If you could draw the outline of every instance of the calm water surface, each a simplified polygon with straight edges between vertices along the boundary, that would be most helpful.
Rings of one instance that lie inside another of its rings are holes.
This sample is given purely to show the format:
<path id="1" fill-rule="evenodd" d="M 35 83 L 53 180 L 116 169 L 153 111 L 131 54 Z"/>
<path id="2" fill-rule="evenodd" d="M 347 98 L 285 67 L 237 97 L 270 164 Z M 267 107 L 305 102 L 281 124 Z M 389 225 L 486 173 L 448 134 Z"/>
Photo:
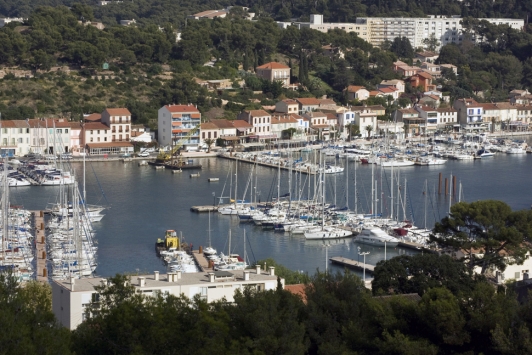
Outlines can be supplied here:
<path id="1" fill-rule="evenodd" d="M 109 207 L 102 221 L 94 224 L 99 248 L 97 274 L 107 276 L 122 272 L 166 270 L 154 252 L 154 240 L 163 237 L 165 229 L 174 229 L 182 233 L 186 240 L 196 246 L 208 244 L 209 215 L 190 212 L 190 206 L 214 204 L 213 192 L 216 197 L 229 195 L 230 176 L 235 175 L 234 162 L 219 158 L 200 159 L 203 166 L 200 178 L 189 178 L 189 173 L 173 174 L 166 170 L 156 170 L 148 166 L 139 167 L 136 163 L 107 162 L 87 164 L 87 202 L 94 204 L 103 204 Z M 532 201 L 532 188 L 529 182 L 532 166 L 532 155 L 509 155 L 500 153 L 493 158 L 471 161 L 451 161 L 439 166 L 415 166 L 396 169 L 394 176 L 394 198 L 397 202 L 397 169 L 401 183 L 401 204 L 399 217 L 411 220 L 418 226 L 431 228 L 435 221 L 444 217 L 448 209 L 448 197 L 437 195 L 439 172 L 449 179 L 452 173 L 462 185 L 462 200 L 470 202 L 482 199 L 493 199 L 505 201 L 514 209 L 530 208 Z M 326 263 L 324 244 L 320 241 L 306 241 L 304 236 L 291 236 L 271 231 L 264 231 L 259 227 L 239 223 L 238 217 L 223 216 L 213 212 L 211 216 L 212 246 L 227 253 L 229 229 L 232 235 L 232 251 L 242 255 L 244 250 L 243 235 L 246 230 L 248 256 L 251 261 L 272 257 L 291 269 L 312 273 L 317 269 L 324 270 Z M 358 213 L 370 213 L 372 165 L 360 165 L 350 162 L 348 174 L 326 175 L 327 199 L 339 207 L 346 206 L 346 183 L 348 188 L 349 206 L 355 208 L 355 175 Z M 11 188 L 12 203 L 24 205 L 27 209 L 44 209 L 47 204 L 57 202 L 59 187 L 29 187 Z M 373 178 L 378 189 L 377 211 L 389 216 L 391 170 L 374 167 Z M 277 169 L 258 167 L 257 195 L 263 202 L 277 195 Z M 343 256 L 358 259 L 357 245 L 349 238 L 330 242 L 328 256 Z M 240 162 L 238 169 L 238 197 L 242 198 L 251 170 L 251 164 Z M 296 199 L 300 189 L 306 199 L 308 176 L 292 174 L 293 195 Z M 384 249 L 361 245 L 362 251 L 369 251 L 366 261 L 373 264 L 384 258 Z M 281 175 L 280 194 L 288 193 L 288 172 L 283 171 Z M 413 254 L 411 250 L 387 248 L 387 258 L 402 254 Z M 73 163 L 76 174 L 81 177 L 82 163 Z M 220 182 L 208 183 L 207 177 L 218 177 Z M 406 203 L 404 201 L 404 178 L 407 178 Z M 345 164 L 344 160 L 338 160 L 338 164 Z M 315 178 L 310 177 L 312 185 Z"/>

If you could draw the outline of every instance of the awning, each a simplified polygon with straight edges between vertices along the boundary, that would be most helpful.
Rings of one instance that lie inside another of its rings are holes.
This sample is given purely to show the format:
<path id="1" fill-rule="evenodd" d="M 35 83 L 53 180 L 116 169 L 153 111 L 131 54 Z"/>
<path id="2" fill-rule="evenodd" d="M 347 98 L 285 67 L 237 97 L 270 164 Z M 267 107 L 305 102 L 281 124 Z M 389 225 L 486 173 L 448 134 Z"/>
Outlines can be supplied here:
<path id="1" fill-rule="evenodd" d="M 171 133 L 175 134 L 179 133 L 183 133 L 183 131 L 181 130 L 176 129 L 171 131 L 173 132 Z"/>
<path id="2" fill-rule="evenodd" d="M 225 137 L 220 137 L 220 139 L 231 141 L 235 141 L 240 140 L 241 137 L 233 136 L 229 136 Z"/>

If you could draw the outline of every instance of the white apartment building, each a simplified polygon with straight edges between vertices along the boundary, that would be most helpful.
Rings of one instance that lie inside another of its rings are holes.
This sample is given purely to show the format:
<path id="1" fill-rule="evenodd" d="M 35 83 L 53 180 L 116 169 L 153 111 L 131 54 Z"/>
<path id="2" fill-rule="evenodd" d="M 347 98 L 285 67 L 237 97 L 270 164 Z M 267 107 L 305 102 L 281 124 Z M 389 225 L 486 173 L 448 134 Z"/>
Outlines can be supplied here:
<path id="1" fill-rule="evenodd" d="M 189 104 L 187 105 L 166 105 L 158 110 L 158 141 L 161 146 L 172 146 L 189 135 L 191 130 L 200 124 L 201 120 L 201 113 L 194 105 Z M 197 132 L 192 134 L 189 138 L 183 141 L 183 149 L 196 149 L 200 143 L 200 134 L 199 130 Z"/>
<path id="2" fill-rule="evenodd" d="M 424 47 L 423 40 L 430 38 L 433 34 L 440 43 L 440 47 L 447 44 L 454 43 L 459 44 L 463 39 L 462 25 L 459 23 L 462 19 L 459 15 L 448 16 L 433 15 L 419 18 L 389 17 L 363 17 L 357 18 L 356 23 L 323 23 L 323 15 L 311 15 L 310 22 L 296 22 L 293 24 L 299 28 L 305 27 L 317 30 L 322 32 L 326 32 L 332 29 L 341 29 L 347 32 L 356 32 L 358 36 L 375 46 L 379 46 L 386 40 L 391 42 L 397 37 L 405 37 L 409 39 L 411 44 L 414 48 Z M 485 20 L 496 25 L 507 25 L 516 30 L 522 30 L 524 27 L 524 19 L 482 18 L 479 20 Z"/>
<path id="3" fill-rule="evenodd" d="M 0 122 L 0 154 L 3 156 L 21 156 L 30 152 L 30 139 L 31 137 L 29 123 L 24 120 L 5 120 Z"/>
<path id="4" fill-rule="evenodd" d="M 377 46 L 381 45 L 385 40 L 392 41 L 397 37 L 407 37 L 414 48 L 424 47 L 423 40 L 430 38 L 433 34 L 440 43 L 440 47 L 447 44 L 454 43 L 459 44 L 463 39 L 463 35 L 461 22 L 461 17 L 457 15 L 448 17 L 446 16 L 432 15 L 425 18 L 358 18 L 356 22 L 367 26 L 368 40 L 372 45 Z M 524 20 L 520 19 L 481 18 L 480 20 L 485 20 L 496 25 L 507 25 L 516 30 L 522 30 L 524 27 Z"/>
<path id="5" fill-rule="evenodd" d="M 208 302 L 218 301 L 225 297 L 228 302 L 234 302 L 235 292 L 249 286 L 259 291 L 275 290 L 277 286 L 277 277 L 273 266 L 266 272 L 262 271 L 259 265 L 255 270 L 223 271 L 204 273 L 183 273 L 179 272 L 162 275 L 157 271 L 150 275 L 131 276 L 131 285 L 135 288 L 135 292 L 148 296 L 154 296 L 158 294 L 178 296 L 183 295 L 192 298 L 197 295 Z M 55 280 L 51 283 L 52 289 L 52 309 L 60 324 L 71 330 L 76 329 L 85 319 L 92 306 L 97 305 L 100 296 L 94 288 L 98 286 L 107 285 L 108 280 L 99 277 L 63 280 Z M 280 282 L 284 289 L 284 281 L 281 277 Z"/>
<path id="6" fill-rule="evenodd" d="M 70 123 L 65 119 L 30 119 L 28 122 L 30 129 L 30 145 L 29 150 L 34 153 L 43 154 L 58 154 L 68 152 L 71 150 L 71 134 Z"/>

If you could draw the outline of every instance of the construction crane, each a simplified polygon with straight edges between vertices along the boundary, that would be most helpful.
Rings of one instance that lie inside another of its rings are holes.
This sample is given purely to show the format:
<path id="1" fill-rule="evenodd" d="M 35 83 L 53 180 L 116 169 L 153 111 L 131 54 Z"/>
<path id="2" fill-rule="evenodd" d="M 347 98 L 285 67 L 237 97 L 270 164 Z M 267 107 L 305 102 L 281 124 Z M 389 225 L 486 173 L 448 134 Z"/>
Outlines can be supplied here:
<path id="1" fill-rule="evenodd" d="M 185 143 L 187 141 L 200 129 L 200 123 L 193 128 L 183 137 L 179 140 L 169 152 L 165 152 L 165 151 L 161 149 L 157 157 L 156 162 L 160 163 L 164 163 L 172 159 L 172 158 L 179 150 Z"/>

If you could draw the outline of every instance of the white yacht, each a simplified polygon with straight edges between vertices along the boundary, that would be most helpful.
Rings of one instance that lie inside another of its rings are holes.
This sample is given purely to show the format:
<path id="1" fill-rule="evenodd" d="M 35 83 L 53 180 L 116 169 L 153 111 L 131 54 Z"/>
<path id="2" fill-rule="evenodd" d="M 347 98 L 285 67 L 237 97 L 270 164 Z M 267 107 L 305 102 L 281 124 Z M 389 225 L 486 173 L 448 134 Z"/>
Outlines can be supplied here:
<path id="1" fill-rule="evenodd" d="M 394 247 L 398 245 L 399 241 L 397 238 L 391 236 L 385 232 L 381 228 L 373 227 L 368 229 L 364 229 L 355 237 L 355 242 L 360 243 L 368 244 L 378 246 L 385 246 Z"/>
<path id="2" fill-rule="evenodd" d="M 306 231 L 304 235 L 307 240 L 332 239 L 344 238 L 352 235 L 351 231 L 336 227 L 329 226 L 321 228 L 320 227 Z"/>

